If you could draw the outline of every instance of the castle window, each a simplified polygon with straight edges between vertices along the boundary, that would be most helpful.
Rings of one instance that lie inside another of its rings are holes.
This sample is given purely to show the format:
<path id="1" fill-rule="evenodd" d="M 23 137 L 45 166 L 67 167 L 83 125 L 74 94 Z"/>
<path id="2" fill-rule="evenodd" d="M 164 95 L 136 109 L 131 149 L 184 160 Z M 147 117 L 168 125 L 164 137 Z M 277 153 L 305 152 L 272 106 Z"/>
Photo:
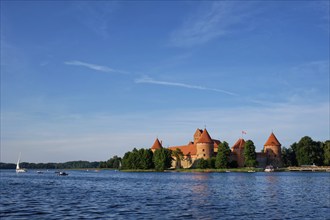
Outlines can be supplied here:
<path id="1" fill-rule="evenodd" d="M 204 152 L 205 150 L 206 149 L 201 150 Z"/>
<path id="2" fill-rule="evenodd" d="M 205 157 L 205 154 L 202 155 Z"/>

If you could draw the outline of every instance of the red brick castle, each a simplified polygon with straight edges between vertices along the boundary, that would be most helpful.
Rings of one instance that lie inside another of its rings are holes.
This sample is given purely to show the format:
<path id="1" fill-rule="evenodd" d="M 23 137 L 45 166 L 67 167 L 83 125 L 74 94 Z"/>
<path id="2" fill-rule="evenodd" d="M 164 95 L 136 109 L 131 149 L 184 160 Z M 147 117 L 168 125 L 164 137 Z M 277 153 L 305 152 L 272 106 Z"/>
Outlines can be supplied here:
<path id="1" fill-rule="evenodd" d="M 218 145 L 222 142 L 216 139 L 212 139 L 207 130 L 197 129 L 193 136 L 193 141 L 190 141 L 187 145 L 173 146 L 169 147 L 169 149 L 174 150 L 178 148 L 183 152 L 184 157 L 180 164 L 181 167 L 185 168 L 189 168 L 193 166 L 195 161 L 201 158 L 208 159 L 217 155 L 218 149 Z M 281 144 L 272 132 L 268 139 L 264 145 L 263 152 L 257 154 L 258 167 L 264 167 L 269 164 L 277 167 L 281 167 Z M 244 152 L 245 140 L 241 138 L 236 141 L 236 142 L 231 148 L 231 155 L 228 161 L 237 161 L 238 167 L 244 167 Z M 163 147 L 161 142 L 157 138 L 151 148 L 152 152 Z M 173 167 L 177 164 L 174 157 Z"/>

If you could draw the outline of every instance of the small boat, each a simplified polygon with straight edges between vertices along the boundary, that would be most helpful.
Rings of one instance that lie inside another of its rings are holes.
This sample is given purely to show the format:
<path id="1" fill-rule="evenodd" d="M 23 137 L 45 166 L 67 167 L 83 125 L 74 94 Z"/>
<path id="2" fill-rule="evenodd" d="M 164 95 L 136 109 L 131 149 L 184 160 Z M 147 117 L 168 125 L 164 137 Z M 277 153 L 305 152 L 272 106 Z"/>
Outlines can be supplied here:
<path id="1" fill-rule="evenodd" d="M 20 161 L 21 153 L 19 155 L 18 161 L 16 167 L 16 173 L 22 173 L 26 172 L 26 170 L 22 168 L 21 169 L 19 165 Z"/>
<path id="2" fill-rule="evenodd" d="M 43 171 L 37 171 L 38 174 L 43 174 Z"/>
<path id="3" fill-rule="evenodd" d="M 267 165 L 264 171 L 265 172 L 274 172 L 274 167 L 271 165 L 268 166 Z"/>
<path id="4" fill-rule="evenodd" d="M 249 173 L 254 173 L 256 171 L 252 170 L 248 170 Z"/>
<path id="5" fill-rule="evenodd" d="M 68 173 L 64 172 L 59 172 L 58 175 L 61 176 L 65 176 L 70 175 Z"/>

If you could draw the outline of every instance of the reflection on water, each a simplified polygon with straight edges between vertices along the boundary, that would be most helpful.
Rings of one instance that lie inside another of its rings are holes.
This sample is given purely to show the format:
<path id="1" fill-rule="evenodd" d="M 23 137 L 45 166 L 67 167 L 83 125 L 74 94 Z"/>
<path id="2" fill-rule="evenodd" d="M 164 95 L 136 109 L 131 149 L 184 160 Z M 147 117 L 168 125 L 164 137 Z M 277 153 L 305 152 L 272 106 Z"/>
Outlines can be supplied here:
<path id="1" fill-rule="evenodd" d="M 208 180 L 210 179 L 211 175 L 207 173 L 197 173 L 192 176 L 191 176 L 193 180 L 195 180 L 193 185 L 191 187 L 193 191 L 196 195 L 198 197 L 204 197 L 208 195 L 209 193 L 209 182 Z M 201 196 L 198 196 L 199 195 Z"/>
<path id="2" fill-rule="evenodd" d="M 16 175 L 15 171 L 2 170 L 1 169 L 0 219 L 79 219 L 88 218 L 93 219 L 97 218 L 106 219 L 172 219 L 328 219 L 330 211 L 330 179 L 330 173 L 201 173 L 128 173 L 107 171 L 95 172 L 70 171 L 70 175 L 65 177 L 59 177 L 50 172 L 39 175 L 33 172 Z"/>

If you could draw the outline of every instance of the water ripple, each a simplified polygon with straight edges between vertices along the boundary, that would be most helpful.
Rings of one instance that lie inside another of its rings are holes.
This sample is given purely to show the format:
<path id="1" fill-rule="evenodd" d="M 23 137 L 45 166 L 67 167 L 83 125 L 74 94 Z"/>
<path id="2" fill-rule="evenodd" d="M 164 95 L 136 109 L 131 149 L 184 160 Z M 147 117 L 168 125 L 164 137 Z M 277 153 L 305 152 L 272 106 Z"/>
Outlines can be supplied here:
<path id="1" fill-rule="evenodd" d="M 79 171 L 70 171 L 70 175 L 65 177 L 56 176 L 53 172 L 46 172 L 42 175 L 31 172 L 17 175 L 13 170 L 1 170 L 0 219 L 7 219 L 329 219 L 330 207 L 330 173 L 255 173 L 251 174 L 243 173 L 128 173 L 105 171 L 96 173 Z"/>

